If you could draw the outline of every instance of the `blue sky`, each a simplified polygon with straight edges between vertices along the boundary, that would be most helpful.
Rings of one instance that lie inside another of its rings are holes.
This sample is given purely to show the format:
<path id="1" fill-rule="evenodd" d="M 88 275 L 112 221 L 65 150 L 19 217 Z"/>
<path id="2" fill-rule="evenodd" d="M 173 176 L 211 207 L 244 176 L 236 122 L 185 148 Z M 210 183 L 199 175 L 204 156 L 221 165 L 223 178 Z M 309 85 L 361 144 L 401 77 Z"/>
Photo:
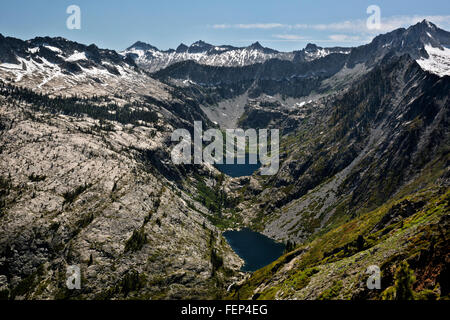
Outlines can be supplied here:
<path id="1" fill-rule="evenodd" d="M 170 1 L 134 0 L 125 1 L 109 0 L 39 0 L 15 0 L 2 3 L 0 7 L 0 34 L 25 39 L 29 39 L 38 36 L 60 36 L 86 44 L 94 43 L 101 47 L 122 50 L 139 40 L 152 44 L 162 49 L 175 48 L 182 42 L 189 45 L 199 39 L 215 44 L 229 44 L 237 46 L 246 46 L 256 41 L 265 46 L 285 51 L 303 48 L 309 41 L 322 46 L 353 46 L 369 42 L 374 35 L 388 31 L 401 26 L 407 26 L 426 17 L 441 27 L 450 30 L 450 0 L 397 0 L 393 1 L 377 0 L 347 0 L 335 1 L 313 0 L 274 0 L 270 1 L 258 0 L 174 0 Z M 374 4 L 381 8 L 382 28 L 374 32 L 365 27 L 368 16 L 366 12 L 367 7 Z M 66 8 L 73 4 L 81 7 L 81 30 L 70 30 L 66 28 Z"/>

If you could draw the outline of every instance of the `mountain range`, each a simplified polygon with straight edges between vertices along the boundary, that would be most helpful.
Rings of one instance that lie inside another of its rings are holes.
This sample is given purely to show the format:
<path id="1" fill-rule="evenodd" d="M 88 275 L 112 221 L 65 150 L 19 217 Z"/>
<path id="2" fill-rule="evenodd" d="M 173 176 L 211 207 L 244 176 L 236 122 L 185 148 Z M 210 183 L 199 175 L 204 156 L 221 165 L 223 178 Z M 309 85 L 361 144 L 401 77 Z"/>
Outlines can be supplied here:
<path id="1" fill-rule="evenodd" d="M 276 59 L 292 61 L 311 61 L 332 53 L 347 53 L 351 50 L 348 48 L 325 48 L 319 47 L 313 44 L 308 44 L 305 49 L 299 51 L 289 52 L 281 52 L 268 48 L 263 47 L 258 41 L 247 47 L 240 48 L 227 45 L 217 46 L 212 45 L 200 40 L 189 46 L 182 44 L 175 50 L 171 49 L 164 51 L 159 50 L 155 47 L 138 41 L 120 54 L 131 58 L 140 66 L 151 72 L 158 71 L 178 62 L 192 60 L 198 63 L 213 66 L 232 67 L 245 66 L 264 62 L 271 59 Z"/>
<path id="2" fill-rule="evenodd" d="M 298 51 L 280 52 L 255 43 L 247 47 L 215 46 L 201 41 L 164 51 L 139 41 L 121 53 L 59 38 L 42 37 L 26 40 L 0 36 L 0 298 L 15 299 L 390 299 L 400 298 L 399 273 L 416 274 L 408 284 L 411 296 L 420 299 L 449 298 L 449 266 L 450 100 L 450 33 L 425 20 L 415 25 L 377 36 L 368 44 L 351 48 L 324 48 L 311 44 Z M 202 121 L 205 128 L 280 129 L 280 170 L 273 176 L 254 175 L 232 178 L 209 165 L 174 165 L 171 160 L 171 134 L 177 127 L 193 131 L 193 121 Z M 221 235 L 224 230 L 248 227 L 286 244 L 286 252 L 277 260 L 252 274 L 239 271 L 244 262 Z M 66 266 L 80 265 L 83 276 L 83 289 L 72 291 L 65 287 Z M 382 271 L 382 289 L 368 290 L 366 268 L 373 264 Z"/>

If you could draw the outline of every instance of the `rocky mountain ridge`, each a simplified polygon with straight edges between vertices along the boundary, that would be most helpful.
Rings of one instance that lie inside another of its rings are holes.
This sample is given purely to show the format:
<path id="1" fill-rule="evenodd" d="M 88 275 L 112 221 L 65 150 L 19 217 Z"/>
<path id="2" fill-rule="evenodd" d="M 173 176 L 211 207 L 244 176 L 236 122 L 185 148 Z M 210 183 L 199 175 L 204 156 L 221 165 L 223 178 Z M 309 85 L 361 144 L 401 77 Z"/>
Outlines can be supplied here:
<path id="1" fill-rule="evenodd" d="M 370 44 L 348 50 L 341 48 L 325 49 L 309 44 L 302 52 L 290 53 L 289 58 L 258 43 L 246 48 L 216 47 L 201 41 L 165 52 L 138 41 L 126 54 L 87 46 L 60 38 L 37 38 L 26 41 L 0 36 L 0 297 L 9 299 L 210 299 L 227 297 L 240 299 L 380 299 L 395 294 L 396 270 L 404 259 L 418 275 L 413 290 L 422 297 L 448 297 L 449 81 L 447 56 L 449 33 L 427 21 L 377 37 Z M 258 175 L 231 179 L 210 166 L 176 166 L 170 160 L 170 151 L 174 144 L 169 138 L 175 128 L 192 129 L 193 121 L 201 119 L 206 127 L 278 128 L 281 134 L 280 169 L 276 175 L 265 178 Z M 288 243 L 288 252 L 269 266 L 248 276 L 238 271 L 244 262 L 232 251 L 220 232 L 228 228 L 249 226 L 273 238 Z M 370 292 L 364 287 L 366 266 L 379 265 L 383 273 L 383 292 Z M 65 285 L 67 265 L 80 265 L 83 277 L 83 290 L 70 292 Z M 167 54 L 186 58 L 197 55 L 218 63 L 239 63 L 235 66 L 208 65 L 207 61 L 169 61 Z M 151 75 L 148 71 L 161 62 L 169 64 Z M 143 61 L 157 56 L 162 58 L 146 67 Z M 214 60 L 223 54 L 238 60 Z"/>
<path id="2" fill-rule="evenodd" d="M 264 62 L 273 59 L 292 61 L 312 61 L 318 58 L 326 56 L 333 53 L 339 53 L 346 54 L 350 52 L 350 48 L 323 48 L 313 44 L 308 44 L 305 49 L 291 52 L 282 52 L 264 47 L 258 42 L 256 42 L 247 47 L 235 47 L 227 45 L 215 46 L 200 40 L 189 46 L 182 44 L 179 45 L 176 50 L 172 49 L 162 51 L 153 46 L 139 41 L 134 44 L 121 53 L 123 55 L 132 59 L 141 67 L 151 72 L 155 72 L 165 68 L 175 63 L 191 60 L 203 65 L 227 67 L 241 67 Z"/>

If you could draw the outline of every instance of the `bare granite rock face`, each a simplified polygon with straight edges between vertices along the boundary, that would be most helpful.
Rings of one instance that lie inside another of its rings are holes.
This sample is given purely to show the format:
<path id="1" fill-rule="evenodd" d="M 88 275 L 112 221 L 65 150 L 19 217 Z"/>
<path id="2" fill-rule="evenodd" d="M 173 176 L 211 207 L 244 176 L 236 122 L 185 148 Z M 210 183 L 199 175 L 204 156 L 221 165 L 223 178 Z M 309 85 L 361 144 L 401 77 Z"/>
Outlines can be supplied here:
<path id="1" fill-rule="evenodd" d="M 206 217 L 208 210 L 175 184 L 163 177 L 155 167 L 142 161 L 141 150 L 155 150 L 166 147 L 167 133 L 148 126 L 132 126 L 115 123 L 112 129 L 102 130 L 98 127 L 99 121 L 88 117 L 73 117 L 65 115 L 52 115 L 45 112 L 30 112 L 27 105 L 0 96 L 1 131 L 0 136 L 1 153 L 0 164 L 1 190 L 0 235 L 0 291 L 9 292 L 10 298 L 23 299 L 85 298 L 113 299 L 118 298 L 208 298 L 221 294 L 243 262 L 230 248 L 218 229 L 212 225 Z M 66 286 L 66 268 L 73 265 L 81 268 L 81 290 L 68 290 Z"/>

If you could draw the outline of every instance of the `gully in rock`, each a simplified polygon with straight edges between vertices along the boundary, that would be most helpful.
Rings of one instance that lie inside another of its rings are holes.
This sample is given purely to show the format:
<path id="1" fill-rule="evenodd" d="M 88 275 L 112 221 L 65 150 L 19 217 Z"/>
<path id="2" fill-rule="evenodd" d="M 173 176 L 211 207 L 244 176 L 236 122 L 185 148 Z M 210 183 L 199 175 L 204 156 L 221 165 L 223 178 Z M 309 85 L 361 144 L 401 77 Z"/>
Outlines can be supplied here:
<path id="1" fill-rule="evenodd" d="M 249 164 L 257 164 L 257 155 L 259 155 L 259 159 L 263 166 L 261 169 L 261 175 L 272 175 L 276 174 L 279 168 L 279 130 L 275 129 L 270 130 L 271 134 L 270 141 L 270 156 L 268 150 L 268 129 L 259 129 L 259 140 L 255 129 L 226 129 L 226 164 L 234 164 L 235 151 L 237 148 L 237 164 L 245 164 L 246 142 L 248 138 Z M 194 121 L 194 164 L 223 164 L 223 133 L 218 129 L 209 129 L 203 133 L 202 125 L 202 121 Z M 191 150 L 192 140 L 191 135 L 187 129 L 176 129 L 171 136 L 172 142 L 180 141 L 172 150 L 171 157 L 174 164 L 192 164 Z M 202 141 L 211 141 L 213 137 L 215 140 L 203 149 L 202 146 Z"/>

